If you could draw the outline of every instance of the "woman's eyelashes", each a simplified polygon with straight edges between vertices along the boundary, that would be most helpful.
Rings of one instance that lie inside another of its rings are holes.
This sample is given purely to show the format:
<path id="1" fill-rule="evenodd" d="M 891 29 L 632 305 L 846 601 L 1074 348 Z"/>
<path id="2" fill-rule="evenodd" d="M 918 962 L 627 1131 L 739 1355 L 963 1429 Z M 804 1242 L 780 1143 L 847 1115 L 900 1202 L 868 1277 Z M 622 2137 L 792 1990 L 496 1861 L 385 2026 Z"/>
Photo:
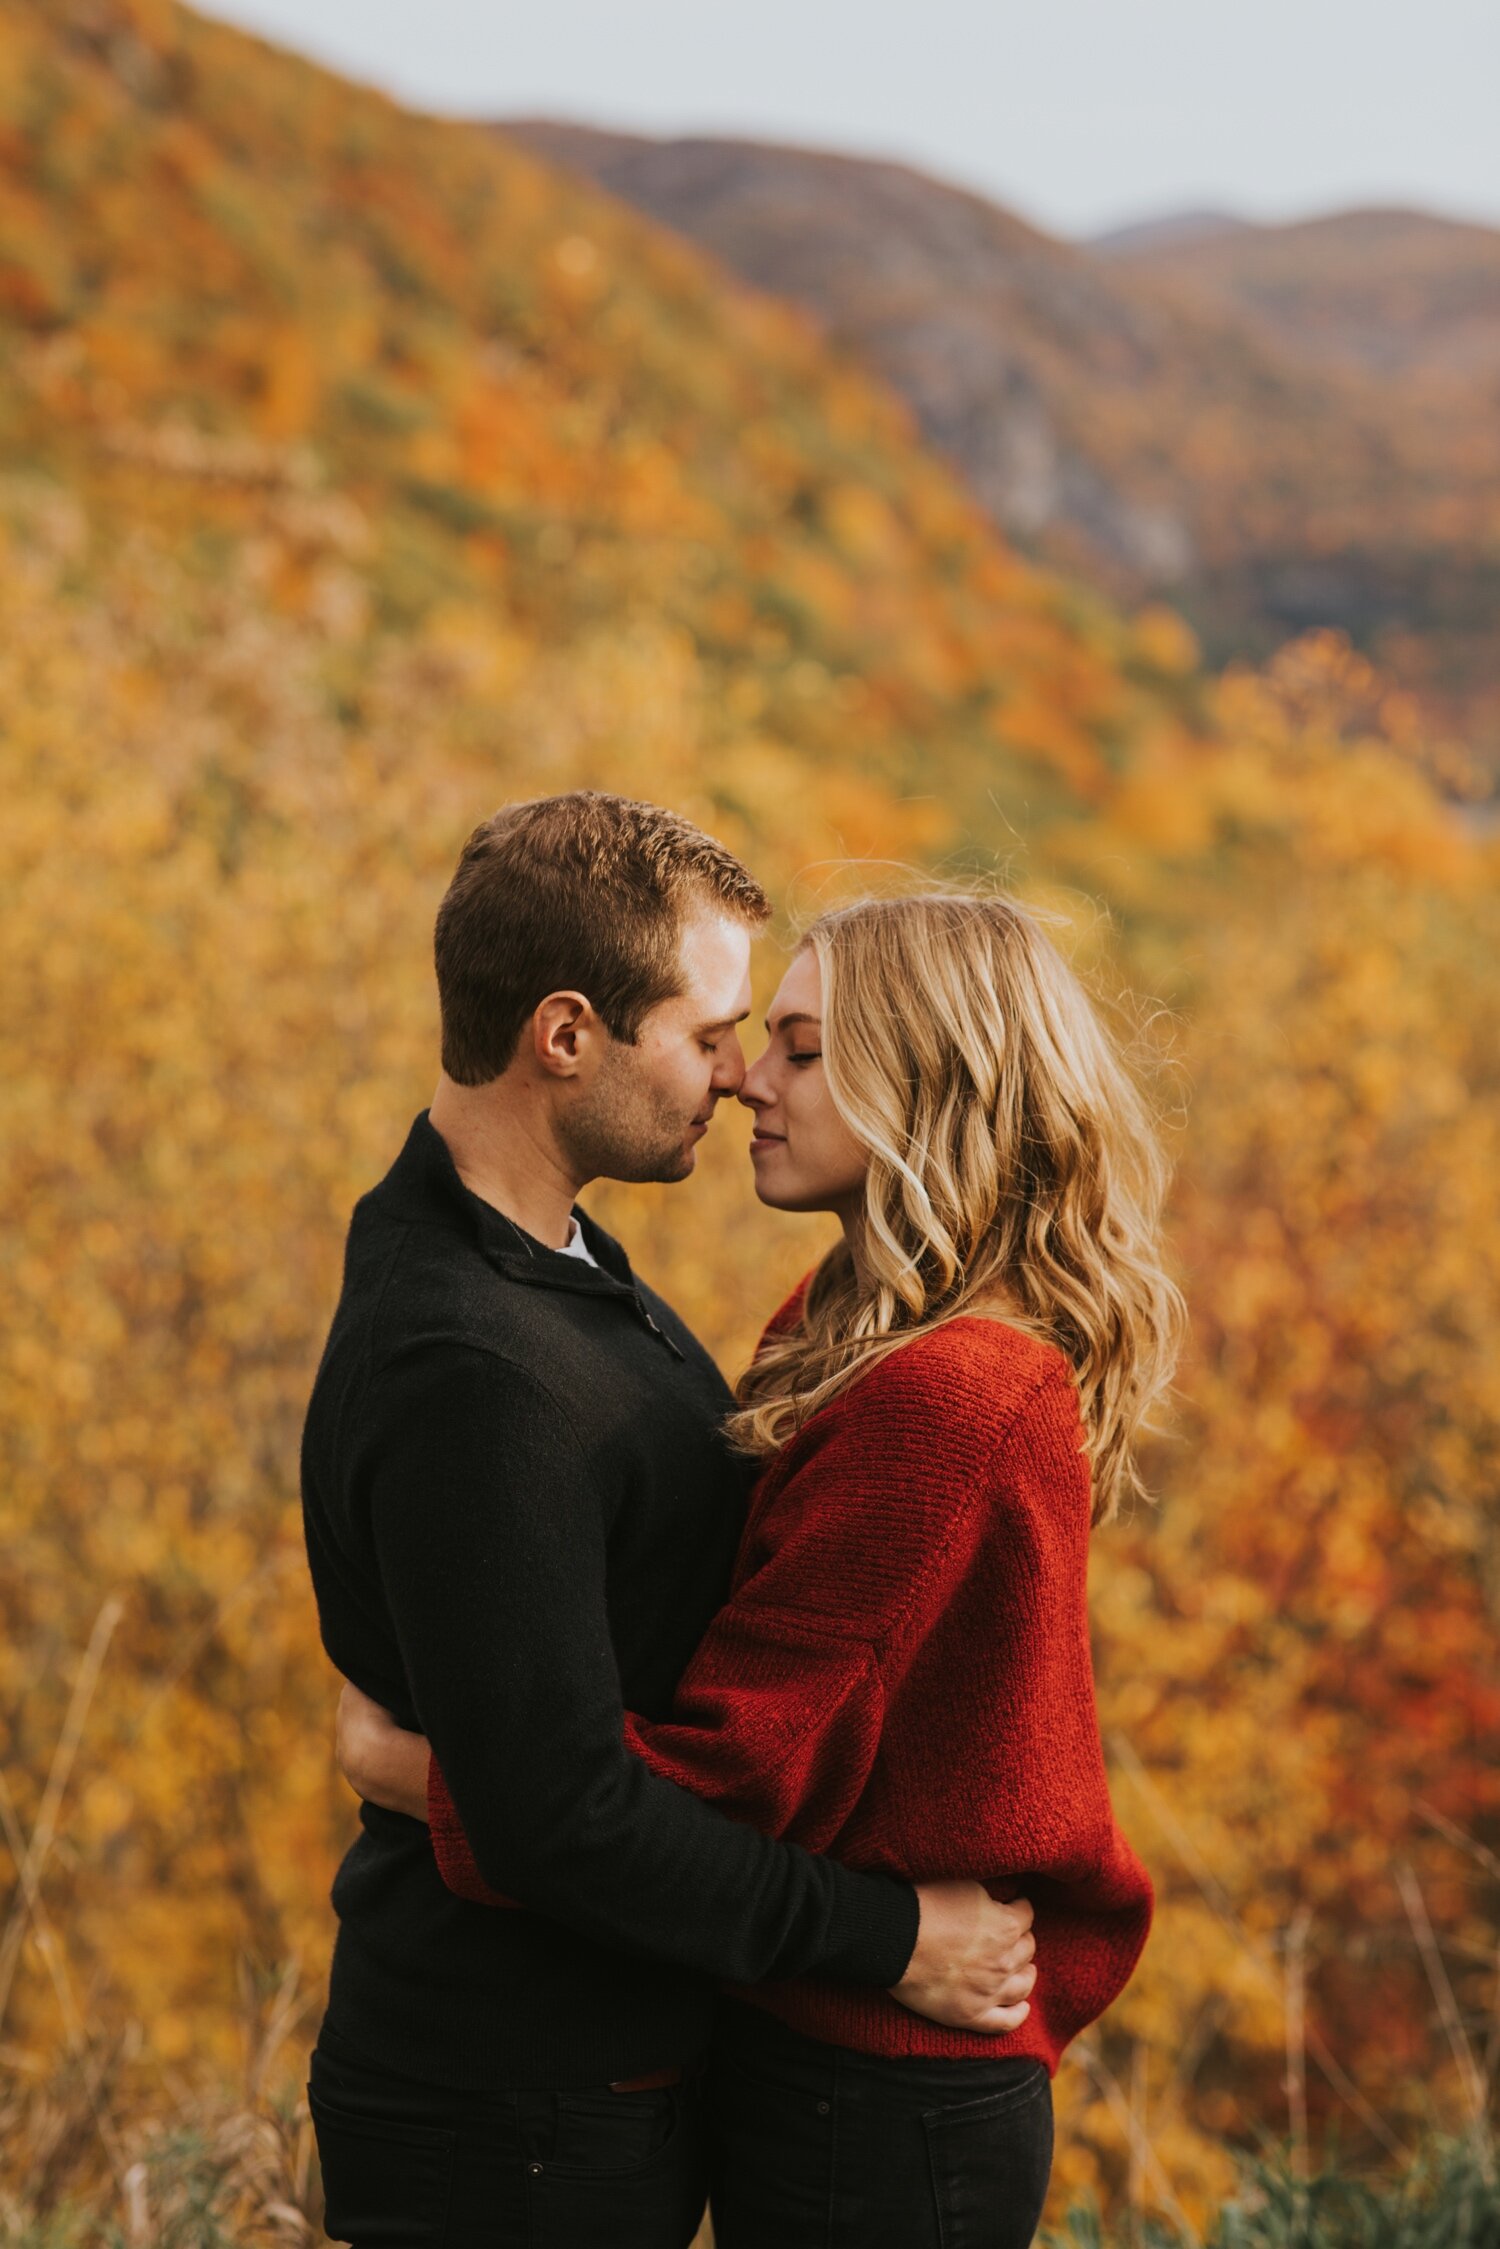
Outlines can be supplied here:
<path id="1" fill-rule="evenodd" d="M 793 1052 L 788 1055 L 787 1060 L 794 1065 L 800 1065 L 821 1060 L 821 1051 L 811 1051 L 809 1052 Z"/>

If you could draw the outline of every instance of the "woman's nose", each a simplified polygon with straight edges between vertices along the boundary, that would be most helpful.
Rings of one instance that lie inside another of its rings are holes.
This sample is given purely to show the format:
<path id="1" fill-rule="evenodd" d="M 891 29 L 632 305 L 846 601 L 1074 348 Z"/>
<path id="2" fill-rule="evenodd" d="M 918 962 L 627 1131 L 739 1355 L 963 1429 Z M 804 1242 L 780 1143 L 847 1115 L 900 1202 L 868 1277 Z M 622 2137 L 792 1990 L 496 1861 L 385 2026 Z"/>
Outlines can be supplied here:
<path id="1" fill-rule="evenodd" d="M 758 1077 L 760 1063 L 756 1062 L 747 1069 L 737 1090 L 736 1097 L 741 1103 L 753 1110 L 768 1104 L 772 1096 L 761 1086 Z"/>

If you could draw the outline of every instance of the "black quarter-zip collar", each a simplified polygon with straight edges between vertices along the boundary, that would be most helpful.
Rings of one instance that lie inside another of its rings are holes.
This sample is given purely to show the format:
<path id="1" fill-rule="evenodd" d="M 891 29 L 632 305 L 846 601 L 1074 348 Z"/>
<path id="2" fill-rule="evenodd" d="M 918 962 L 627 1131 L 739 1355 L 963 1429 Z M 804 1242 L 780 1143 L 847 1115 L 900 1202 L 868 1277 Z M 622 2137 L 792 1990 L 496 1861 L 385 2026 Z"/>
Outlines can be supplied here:
<path id="1" fill-rule="evenodd" d="M 472 1235 L 490 1266 L 518 1285 L 626 1300 L 653 1335 L 680 1361 L 684 1355 L 651 1314 L 622 1245 L 575 1204 L 572 1213 L 597 1264 L 593 1266 L 541 1242 L 464 1184 L 448 1146 L 424 1109 L 414 1121 L 399 1157 L 374 1194 L 383 1208 L 411 1223 L 458 1228 Z"/>

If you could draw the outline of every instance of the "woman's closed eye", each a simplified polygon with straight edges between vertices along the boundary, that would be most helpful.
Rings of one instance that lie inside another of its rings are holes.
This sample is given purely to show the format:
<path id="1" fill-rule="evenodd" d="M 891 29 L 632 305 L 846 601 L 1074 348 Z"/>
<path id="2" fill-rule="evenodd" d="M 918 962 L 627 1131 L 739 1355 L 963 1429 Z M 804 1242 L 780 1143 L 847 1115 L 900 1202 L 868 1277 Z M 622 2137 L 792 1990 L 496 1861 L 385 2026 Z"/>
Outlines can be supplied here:
<path id="1" fill-rule="evenodd" d="M 823 1059 L 819 1050 L 804 1052 L 794 1052 L 788 1055 L 788 1059 L 793 1065 L 809 1063 Z"/>

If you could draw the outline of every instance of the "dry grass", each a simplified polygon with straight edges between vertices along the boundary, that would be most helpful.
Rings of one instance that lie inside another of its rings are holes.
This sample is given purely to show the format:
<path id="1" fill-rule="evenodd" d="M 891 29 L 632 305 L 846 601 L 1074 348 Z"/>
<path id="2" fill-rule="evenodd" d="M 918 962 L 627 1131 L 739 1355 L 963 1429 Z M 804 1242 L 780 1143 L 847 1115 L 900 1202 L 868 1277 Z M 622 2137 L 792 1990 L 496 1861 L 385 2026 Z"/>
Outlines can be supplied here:
<path id="1" fill-rule="evenodd" d="M 2 2249 L 280 2249 L 321 2240 L 321 2194 L 311 2125 L 290 2057 L 307 2036 L 311 2005 L 288 1972 L 267 1992 L 244 1979 L 248 2030 L 244 2071 L 236 2084 L 159 2083 L 156 2105 L 125 2105 L 130 2056 L 119 2049 L 71 2058 L 48 2078 L 28 2077 L 14 2054 L 0 2055 L 9 2080 L 0 2098 L 0 2144 L 8 2151 L 0 2201 Z M 1153 2215 L 1138 2209 L 1109 2226 L 1089 2207 L 1072 2212 L 1062 2233 L 1047 2236 L 1054 2249 L 1500 2249 L 1500 2200 L 1485 2081 L 1479 2089 L 1486 2106 L 1461 2137 L 1432 2136 L 1407 2161 L 1377 2178 L 1356 2176 L 1331 2157 L 1315 2168 L 1297 2138 L 1244 2167 L 1241 2189 L 1203 2233 L 1193 2227 L 1166 2189 Z M 1139 2159 L 1157 2187 L 1155 2158 L 1147 2147 Z M 711 2249 L 712 2230 L 706 2225 L 695 2249 Z"/>
<path id="2" fill-rule="evenodd" d="M 0 2243 L 7 2249 L 276 2249 L 323 2238 L 321 2185 L 307 2103 L 288 2067 L 294 2041 L 305 2042 L 320 1995 L 301 1993 L 293 1967 L 268 1981 L 242 1971 L 244 2062 L 238 2082 L 209 2083 L 163 2078 L 144 2091 L 124 2044 L 107 2050 L 92 2042 L 44 2078 L 27 2072 L 20 2056 L 6 2055 L 8 2080 L 0 2094 L 0 2144 L 8 2151 L 0 2194 Z"/>

